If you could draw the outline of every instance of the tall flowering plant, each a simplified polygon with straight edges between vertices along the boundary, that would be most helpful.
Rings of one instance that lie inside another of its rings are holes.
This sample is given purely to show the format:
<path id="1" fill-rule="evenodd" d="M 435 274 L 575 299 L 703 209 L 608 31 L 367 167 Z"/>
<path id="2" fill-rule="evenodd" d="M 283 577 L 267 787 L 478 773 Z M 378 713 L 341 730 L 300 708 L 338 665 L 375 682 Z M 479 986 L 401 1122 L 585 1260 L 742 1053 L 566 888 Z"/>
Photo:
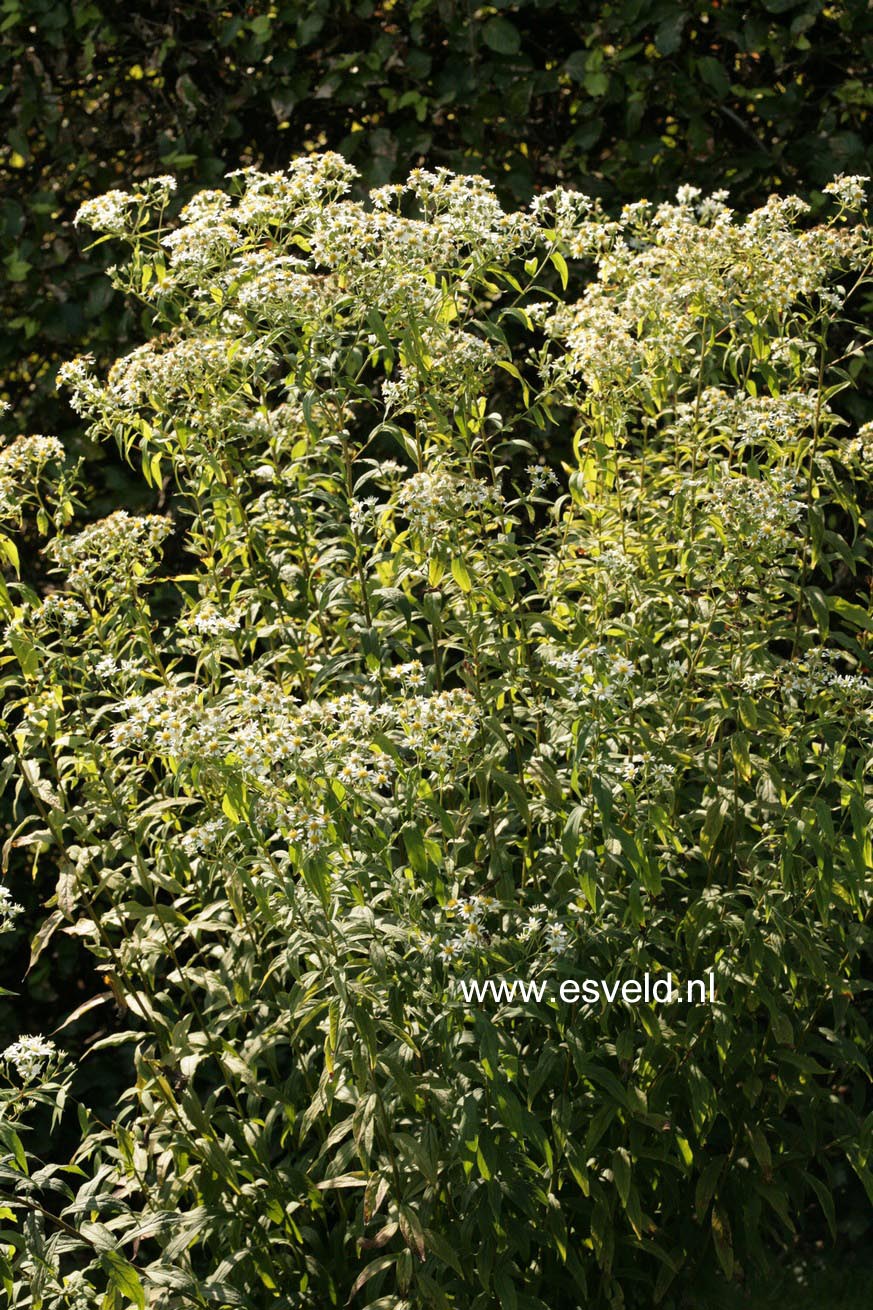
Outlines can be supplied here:
<path id="1" fill-rule="evenodd" d="M 687 187 L 672 205 L 631 205 L 616 219 L 570 190 L 539 196 L 527 213 L 504 213 L 484 179 L 422 170 L 357 202 L 347 162 L 323 153 L 272 174 L 244 169 L 170 218 L 172 178 L 88 201 L 78 218 L 129 247 L 112 280 L 153 312 L 155 335 L 100 377 L 80 358 L 60 374 L 92 437 L 115 441 L 155 493 L 155 513 L 75 524 L 72 480 L 50 438 L 23 438 L 0 453 L 0 503 L 8 515 L 3 734 L 6 768 L 36 805 L 6 845 L 9 867 L 23 845 L 60 870 L 34 954 L 59 930 L 86 940 L 122 1021 L 84 1055 L 115 1045 L 130 1063 L 129 1088 L 106 1124 L 77 1098 L 75 1071 L 52 1039 L 26 1034 L 5 1055 L 3 1273 L 11 1306 L 521 1307 L 671 1305 L 716 1267 L 722 1279 L 749 1278 L 815 1203 L 833 1229 L 846 1162 L 873 1195 L 860 960 L 870 945 L 870 550 L 866 532 L 870 431 L 848 425 L 841 402 L 858 358 L 850 307 L 871 261 L 862 179 L 837 178 L 820 222 L 794 197 L 743 216 Z M 13 577 L 21 473 L 29 498 L 37 498 L 50 584 L 40 592 Z M 26 1126 L 53 1098 L 60 1113 L 77 1101 L 82 1140 L 71 1161 L 30 1149 Z M 707 1003 L 609 1000 L 623 980 L 709 977 Z"/>

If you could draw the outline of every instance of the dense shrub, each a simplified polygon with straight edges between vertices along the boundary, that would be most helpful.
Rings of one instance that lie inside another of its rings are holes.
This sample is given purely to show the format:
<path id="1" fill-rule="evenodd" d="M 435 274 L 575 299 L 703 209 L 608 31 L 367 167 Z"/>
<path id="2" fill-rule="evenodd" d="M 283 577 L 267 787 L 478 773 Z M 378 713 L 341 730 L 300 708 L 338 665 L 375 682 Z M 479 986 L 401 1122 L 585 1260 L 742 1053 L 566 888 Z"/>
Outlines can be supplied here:
<path id="1" fill-rule="evenodd" d="M 282 174 L 242 170 L 228 192 L 202 191 L 170 222 L 171 178 L 92 200 L 79 218 L 131 247 L 113 281 L 148 304 L 162 330 L 100 378 L 83 358 L 62 373 L 93 438 L 115 441 L 153 489 L 172 479 L 170 511 L 74 525 L 75 477 L 52 438 L 24 438 L 0 454 L 11 564 L 17 515 L 35 509 L 58 580 L 48 595 L 7 580 L 5 767 L 37 805 L 9 846 L 62 859 L 35 954 L 61 929 L 87 942 L 127 1028 L 94 1044 L 132 1049 L 135 1072 L 110 1124 L 93 1117 L 58 1042 L 25 1035 L 5 1056 L 2 1133 L 7 1292 L 13 1307 L 114 1306 L 626 1307 L 682 1304 L 716 1261 L 726 1279 L 750 1278 L 814 1203 L 833 1232 L 845 1167 L 873 1193 L 863 984 L 870 892 L 869 428 L 848 431 L 830 403 L 849 378 L 844 306 L 868 272 L 872 244 L 857 178 L 832 184 L 830 218 L 813 227 L 801 200 L 773 198 L 746 217 L 686 185 L 671 204 L 634 203 L 612 221 L 587 197 L 560 189 L 506 214 L 483 179 L 420 171 L 358 204 L 345 196 L 354 171 L 336 154 L 299 158 Z M 712 1002 L 562 1001 L 560 980 L 668 978 L 714 977 Z M 491 978 L 547 983 L 545 994 L 467 1002 L 459 985 Z M 48 1110 L 67 1117 L 76 1102 L 83 1140 L 69 1164 L 52 1151 Z M 552 425 L 565 425 L 575 462 L 551 469 L 537 450 Z M 546 270 L 581 292 L 552 296 Z"/>

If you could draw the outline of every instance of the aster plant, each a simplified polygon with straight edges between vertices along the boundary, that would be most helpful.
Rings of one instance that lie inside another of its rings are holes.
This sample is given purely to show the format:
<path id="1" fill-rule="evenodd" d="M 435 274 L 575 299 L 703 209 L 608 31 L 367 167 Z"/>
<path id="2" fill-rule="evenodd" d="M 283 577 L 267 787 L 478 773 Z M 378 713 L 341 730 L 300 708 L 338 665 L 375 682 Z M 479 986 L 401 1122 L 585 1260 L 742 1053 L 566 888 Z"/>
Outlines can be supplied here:
<path id="1" fill-rule="evenodd" d="M 128 249 L 112 280 L 153 314 L 154 336 L 99 377 L 88 358 L 66 364 L 60 377 L 92 438 L 115 442 L 155 494 L 155 513 L 77 522 L 75 476 L 49 438 L 21 438 L 0 452 L 0 503 L 6 513 L 4 772 L 33 797 L 6 854 L 29 845 L 41 871 L 59 870 L 35 954 L 60 930 L 85 940 L 122 1020 L 84 1055 L 117 1045 L 131 1076 L 109 1124 L 78 1099 L 72 1063 L 42 1038 L 24 1036 L 5 1056 L 2 1261 L 12 1307 L 368 1307 L 372 1310 L 675 1306 L 699 1292 L 706 1270 L 750 1281 L 814 1210 L 836 1235 L 846 1170 L 873 1196 L 862 958 L 870 946 L 871 796 L 870 429 L 845 417 L 861 341 L 852 315 L 872 257 L 862 178 L 837 178 L 820 222 L 793 196 L 737 216 L 726 196 L 682 188 L 674 204 L 631 204 L 615 219 L 572 190 L 544 193 L 524 212 L 504 213 L 485 179 L 422 170 L 356 201 L 352 167 L 324 153 L 269 174 L 246 168 L 172 213 L 172 178 L 87 202 L 78 218 Z M 707 1004 L 562 1001 L 560 982 L 711 974 L 716 998 Z M 27 1136 L 41 1100 L 67 1115 L 77 1103 L 82 1143 L 68 1160 Z M 32 510 L 45 537 L 46 588 L 17 580 L 16 533 Z M 542 998 L 467 1004 L 461 980 L 544 979 Z"/>

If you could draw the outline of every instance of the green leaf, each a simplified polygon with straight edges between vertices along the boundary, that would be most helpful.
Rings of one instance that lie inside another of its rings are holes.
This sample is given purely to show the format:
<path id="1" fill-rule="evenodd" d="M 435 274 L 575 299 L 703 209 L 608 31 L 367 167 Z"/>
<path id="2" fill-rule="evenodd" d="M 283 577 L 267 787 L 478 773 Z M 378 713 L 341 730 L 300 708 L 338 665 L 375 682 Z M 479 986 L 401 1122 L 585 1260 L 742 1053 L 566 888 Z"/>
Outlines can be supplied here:
<path id="1" fill-rule="evenodd" d="M 11 1151 L 20 1171 L 25 1175 L 29 1173 L 25 1153 L 20 1139 L 9 1123 L 0 1118 L 0 1142 Z"/>
<path id="2" fill-rule="evenodd" d="M 699 1175 L 695 1191 L 695 1212 L 698 1222 L 702 1222 L 715 1195 L 718 1182 L 724 1166 L 724 1156 L 719 1155 L 709 1160 Z"/>
<path id="3" fill-rule="evenodd" d="M 710 857 L 723 826 L 730 804 L 730 799 L 722 794 L 709 798 L 704 807 L 705 816 L 700 838 L 700 847 L 705 858 Z"/>
<path id="4" fill-rule="evenodd" d="M 556 250 L 551 252 L 549 257 L 551 262 L 557 270 L 561 278 L 563 288 L 566 289 L 568 285 L 569 273 L 568 266 L 564 257 L 559 251 Z"/>
<path id="5" fill-rule="evenodd" d="M 415 823 L 407 822 L 400 831 L 409 864 L 415 873 L 423 875 L 427 872 L 428 860 L 424 839 L 420 829 Z"/>
<path id="6" fill-rule="evenodd" d="M 0 553 L 12 567 L 17 575 L 20 574 L 20 561 L 18 549 L 15 543 L 11 538 L 4 536 L 0 536 Z"/>
<path id="7" fill-rule="evenodd" d="M 726 1216 L 718 1206 L 714 1206 L 712 1211 L 711 1224 L 713 1239 L 720 1265 L 728 1281 L 732 1280 L 734 1269 L 734 1254 L 730 1226 Z"/>
<path id="8" fill-rule="evenodd" d="M 144 1290 L 138 1273 L 134 1267 L 115 1251 L 110 1250 L 102 1253 L 100 1257 L 100 1262 L 108 1276 L 111 1284 L 120 1292 L 137 1306 L 138 1310 L 144 1310 L 145 1304 Z"/>
<path id="9" fill-rule="evenodd" d="M 851 603 L 840 596 L 827 597 L 827 603 L 831 611 L 835 612 L 855 627 L 867 631 L 873 632 L 873 616 L 869 611 L 858 605 Z"/>
<path id="10" fill-rule="evenodd" d="M 525 405 L 528 406 L 530 402 L 530 396 L 529 389 L 517 367 L 511 361 L 503 360 L 497 360 L 498 366 L 519 381 L 521 385 Z"/>
<path id="11" fill-rule="evenodd" d="M 401 1234 L 408 1248 L 418 1256 L 419 1260 L 424 1261 L 426 1253 L 423 1227 L 416 1211 L 410 1206 L 401 1203 L 398 1215 Z"/>
<path id="12" fill-rule="evenodd" d="M 803 594 L 808 604 L 822 636 L 826 638 L 829 632 L 830 620 L 830 614 L 828 600 L 820 588 L 813 586 L 808 586 L 803 589 Z"/>
<path id="13" fill-rule="evenodd" d="M 686 13 L 679 11 L 662 21 L 655 32 L 655 45 L 660 54 L 667 55 L 675 53 L 681 45 L 683 29 L 689 17 Z"/>
<path id="14" fill-rule="evenodd" d="M 626 1148 L 620 1147 L 613 1152 L 612 1161 L 612 1171 L 617 1190 L 623 1207 L 627 1207 L 631 1183 L 631 1165 L 630 1156 Z"/>
<path id="15" fill-rule="evenodd" d="M 598 98 L 602 96 L 607 92 L 609 85 L 609 77 L 607 73 L 598 70 L 586 73 L 583 79 L 583 85 L 587 93 L 594 98 Z"/>
<path id="16" fill-rule="evenodd" d="M 712 56 L 705 56 L 697 60 L 697 69 L 702 80 L 715 92 L 718 99 L 724 99 L 730 92 L 730 79 L 721 62 Z"/>
<path id="17" fill-rule="evenodd" d="M 453 557 L 451 563 L 451 572 L 454 579 L 460 588 L 462 592 L 467 593 L 471 591 L 473 583 L 471 577 L 463 560 L 458 557 Z"/>
<path id="18" fill-rule="evenodd" d="M 511 55 L 517 54 L 521 47 L 521 37 L 517 29 L 510 21 L 500 17 L 493 17 L 487 21 L 482 30 L 482 34 L 486 45 L 497 53 Z"/>
<path id="19" fill-rule="evenodd" d="M 804 1178 L 815 1193 L 826 1219 L 833 1242 L 837 1241 L 838 1234 L 835 1207 L 832 1191 L 827 1185 L 810 1173 L 804 1172 Z"/>
<path id="20" fill-rule="evenodd" d="M 29 973 L 46 947 L 56 930 L 63 921 L 64 916 L 61 910 L 54 910 L 42 923 L 32 942 L 29 963 L 27 971 Z"/>

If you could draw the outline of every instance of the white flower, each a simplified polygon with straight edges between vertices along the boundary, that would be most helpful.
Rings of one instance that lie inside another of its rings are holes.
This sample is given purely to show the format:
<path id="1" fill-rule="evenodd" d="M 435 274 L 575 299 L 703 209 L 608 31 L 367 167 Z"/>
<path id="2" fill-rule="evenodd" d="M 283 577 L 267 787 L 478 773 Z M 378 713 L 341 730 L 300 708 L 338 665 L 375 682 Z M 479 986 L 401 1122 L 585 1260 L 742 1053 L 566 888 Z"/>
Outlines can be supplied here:
<path id="1" fill-rule="evenodd" d="M 677 203 L 681 206 L 688 206 L 692 204 L 700 197 L 702 193 L 701 188 L 686 184 L 679 187 L 676 194 Z"/>
<path id="2" fill-rule="evenodd" d="M 47 1063 L 57 1056 L 57 1050 L 54 1043 L 39 1034 L 23 1037 L 5 1049 L 0 1057 L 15 1068 L 16 1072 L 23 1082 L 28 1083 L 34 1081 L 41 1076 Z"/>
<path id="3" fill-rule="evenodd" d="M 613 657 L 611 665 L 611 671 L 616 678 L 622 681 L 626 681 L 634 676 L 636 672 L 636 667 L 634 663 L 625 656 L 617 655 Z"/>
<path id="4" fill-rule="evenodd" d="M 398 505 L 408 520 L 412 531 L 429 543 L 434 542 L 450 524 L 468 516 L 470 509 L 504 503 L 500 491 L 477 479 L 456 477 L 445 469 L 433 468 L 413 475 L 402 484 L 398 496 Z"/>
<path id="5" fill-rule="evenodd" d="M 201 636 L 216 637 L 229 635 L 238 631 L 240 616 L 226 615 L 222 614 L 211 605 L 207 604 L 186 615 L 186 625 L 189 630 Z"/>
<path id="6" fill-rule="evenodd" d="M 467 947 L 479 946 L 483 940 L 483 932 L 481 927 L 477 922 L 473 921 L 466 924 L 462 933 L 462 940 Z"/>
<path id="7" fill-rule="evenodd" d="M 369 496 L 359 500 L 353 499 L 350 505 L 350 522 L 354 531 L 359 534 L 363 531 L 367 524 L 373 520 L 376 507 L 378 502 L 375 497 Z"/>
<path id="8" fill-rule="evenodd" d="M 865 186 L 870 181 L 869 177 L 862 175 L 839 175 L 823 187 L 824 194 L 833 195 L 842 207 L 852 210 L 860 209 L 865 199 Z"/>
<path id="9" fill-rule="evenodd" d="M 542 465 L 531 464 L 527 466 L 526 471 L 530 480 L 530 495 L 537 495 L 544 491 L 548 485 L 559 486 L 558 479 L 553 470 Z"/>
<path id="10" fill-rule="evenodd" d="M 64 449 L 59 439 L 51 436 L 34 435 L 19 437 L 0 452 L 0 476 L 24 475 L 32 476 L 47 463 L 64 460 Z"/>
<path id="11" fill-rule="evenodd" d="M 7 887 L 0 884 L 0 933 L 8 931 L 19 914 L 23 913 L 23 907 L 14 902 Z"/>
<path id="12" fill-rule="evenodd" d="M 156 515 L 132 516 L 122 509 L 103 519 L 93 522 L 76 535 L 55 537 L 46 550 L 60 565 L 68 570 L 68 583 L 76 589 L 86 589 L 95 585 L 122 582 L 143 573 L 154 561 L 161 544 L 172 530 L 172 523 L 168 516 Z"/>
<path id="13" fill-rule="evenodd" d="M 427 681 L 426 675 L 423 664 L 418 660 L 413 660 L 398 667 L 395 671 L 402 681 L 410 688 L 417 689 L 425 686 Z"/>
<path id="14" fill-rule="evenodd" d="M 120 235 L 127 230 L 131 220 L 131 208 L 137 204 L 137 196 L 115 189 L 87 201 L 80 206 L 74 219 L 76 225 L 83 223 L 98 232 Z"/>
<path id="15" fill-rule="evenodd" d="M 562 924 L 555 922 L 549 922 L 545 928 L 545 944 L 547 949 L 552 952 L 559 952 L 565 949 L 569 943 L 570 937 L 568 931 Z"/>

